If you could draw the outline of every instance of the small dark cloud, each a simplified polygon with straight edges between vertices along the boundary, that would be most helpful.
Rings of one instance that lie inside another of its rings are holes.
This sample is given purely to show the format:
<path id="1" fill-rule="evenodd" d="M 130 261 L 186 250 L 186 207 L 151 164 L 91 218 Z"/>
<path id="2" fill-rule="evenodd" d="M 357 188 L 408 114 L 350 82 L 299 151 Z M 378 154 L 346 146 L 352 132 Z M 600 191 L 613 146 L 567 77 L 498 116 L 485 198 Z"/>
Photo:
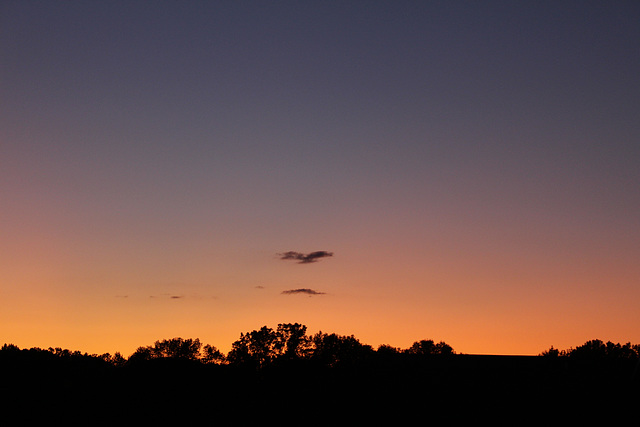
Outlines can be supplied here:
<path id="1" fill-rule="evenodd" d="M 322 292 L 316 291 L 315 290 L 307 288 L 302 288 L 298 289 L 295 289 L 282 291 L 282 294 L 299 294 L 318 295 L 322 295 L 326 293 Z"/>
<path id="2" fill-rule="evenodd" d="M 163 294 L 159 297 L 163 297 L 171 299 L 181 299 L 186 297 L 183 295 L 165 294 Z M 150 295 L 149 298 L 158 298 L 158 296 L 154 295 Z"/>
<path id="3" fill-rule="evenodd" d="M 300 252 L 292 251 L 287 252 L 278 254 L 281 260 L 294 260 L 300 263 L 304 264 L 316 262 L 320 259 L 333 256 L 333 252 L 321 251 L 317 251 L 306 254 Z"/>

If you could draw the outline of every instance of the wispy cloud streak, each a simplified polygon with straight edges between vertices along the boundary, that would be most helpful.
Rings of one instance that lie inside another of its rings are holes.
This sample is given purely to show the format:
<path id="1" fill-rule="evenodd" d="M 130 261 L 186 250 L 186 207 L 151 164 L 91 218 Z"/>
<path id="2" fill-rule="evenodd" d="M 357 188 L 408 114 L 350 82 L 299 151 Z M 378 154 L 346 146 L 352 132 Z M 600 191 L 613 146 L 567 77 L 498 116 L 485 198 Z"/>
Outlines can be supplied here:
<path id="1" fill-rule="evenodd" d="M 282 291 L 282 294 L 289 294 L 287 295 L 296 294 L 319 295 L 324 295 L 325 293 L 324 292 L 320 292 L 312 289 L 306 288 L 298 288 L 300 289 L 295 289 Z"/>

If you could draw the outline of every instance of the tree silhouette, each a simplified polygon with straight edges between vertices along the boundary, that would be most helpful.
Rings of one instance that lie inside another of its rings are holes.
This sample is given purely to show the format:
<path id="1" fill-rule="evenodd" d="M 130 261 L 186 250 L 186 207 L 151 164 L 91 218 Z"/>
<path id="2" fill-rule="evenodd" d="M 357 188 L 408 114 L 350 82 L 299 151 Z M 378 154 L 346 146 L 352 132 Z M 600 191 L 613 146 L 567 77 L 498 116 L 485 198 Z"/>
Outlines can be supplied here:
<path id="1" fill-rule="evenodd" d="M 405 350 L 406 353 L 409 354 L 421 356 L 442 355 L 449 355 L 454 354 L 453 348 L 447 344 L 443 341 L 436 344 L 433 340 L 421 340 L 413 343 L 412 346 Z"/>
<path id="2" fill-rule="evenodd" d="M 306 326 L 296 323 L 292 324 L 289 323 L 285 324 L 279 324 L 276 331 L 278 342 L 278 348 L 279 352 L 278 357 L 285 360 L 302 359 L 307 358 L 311 349 L 311 341 L 306 334 Z"/>
<path id="3" fill-rule="evenodd" d="M 570 357 L 578 359 L 589 359 L 593 360 L 604 359 L 635 359 L 640 357 L 640 347 L 637 345 L 631 345 L 631 343 L 627 343 L 623 345 L 609 341 L 605 343 L 601 340 L 595 339 L 585 342 L 584 344 L 573 349 L 568 350 L 567 353 Z"/>
<path id="4" fill-rule="evenodd" d="M 129 356 L 128 361 L 130 363 L 132 363 L 149 360 L 153 358 L 152 348 L 149 346 L 142 346 L 137 348 L 135 352 Z"/>
<path id="5" fill-rule="evenodd" d="M 569 355 L 574 358 L 603 359 L 607 354 L 607 347 L 602 340 L 595 339 L 586 342 L 582 345 L 577 347 L 570 352 Z"/>
<path id="6" fill-rule="evenodd" d="M 200 360 L 206 364 L 218 364 L 223 362 L 226 360 L 225 355 L 221 352 L 214 346 L 208 344 L 203 347 L 201 356 Z"/>
<path id="7" fill-rule="evenodd" d="M 614 343 L 610 341 L 606 342 L 598 339 L 590 340 L 579 346 L 565 350 L 561 350 L 557 349 L 552 346 L 547 350 L 543 351 L 538 355 L 548 357 L 569 357 L 573 359 L 584 360 L 614 360 L 618 359 L 623 360 L 634 360 L 640 358 L 640 344 L 632 345 L 629 341 L 623 345 L 619 343 Z"/>
<path id="8" fill-rule="evenodd" d="M 386 344 L 382 344 L 377 348 L 376 353 L 380 355 L 396 355 L 401 354 L 402 350 L 392 346 Z"/>
<path id="9" fill-rule="evenodd" d="M 540 356 L 549 357 L 553 357 L 553 358 L 566 355 L 566 351 L 561 351 L 551 346 L 549 349 L 544 351 L 540 353 Z"/>
<path id="10" fill-rule="evenodd" d="M 229 363 L 236 364 L 253 365 L 258 368 L 269 365 L 276 361 L 282 362 L 287 361 L 306 359 L 311 351 L 311 340 L 306 334 L 306 326 L 296 323 L 284 323 L 279 325 L 275 331 L 267 326 L 247 333 L 241 333 L 240 338 L 232 344 L 232 348 L 227 357 Z"/>
<path id="11" fill-rule="evenodd" d="M 171 339 L 159 340 L 155 342 L 153 346 L 147 346 L 139 347 L 129 358 L 129 362 L 135 362 L 146 361 L 154 359 L 175 359 L 182 360 L 199 361 L 206 364 L 219 363 L 224 361 L 224 355 L 215 347 L 207 344 L 203 348 L 199 338 L 193 339 L 173 338 Z M 119 357 L 114 356 L 111 363 L 120 363 Z"/>
<path id="12" fill-rule="evenodd" d="M 363 362 L 370 358 L 374 353 L 373 348 L 369 345 L 363 344 L 353 336 L 342 336 L 334 333 L 330 334 L 319 332 L 311 338 L 313 345 L 313 350 L 312 359 L 326 366 L 331 367 L 341 365 L 354 365 L 359 362 Z"/>
<path id="13" fill-rule="evenodd" d="M 241 333 L 240 338 L 232 344 L 232 348 L 227 357 L 228 361 L 233 364 L 240 365 L 252 365 L 258 368 L 264 367 L 272 362 L 278 353 L 279 345 L 278 334 L 272 329 L 264 325 L 261 329 L 252 331 L 245 334 Z"/>
<path id="14" fill-rule="evenodd" d="M 192 339 L 173 338 L 168 340 L 156 341 L 152 349 L 152 353 L 155 358 L 159 358 L 163 357 L 193 360 L 199 359 L 201 344 L 198 338 Z"/>

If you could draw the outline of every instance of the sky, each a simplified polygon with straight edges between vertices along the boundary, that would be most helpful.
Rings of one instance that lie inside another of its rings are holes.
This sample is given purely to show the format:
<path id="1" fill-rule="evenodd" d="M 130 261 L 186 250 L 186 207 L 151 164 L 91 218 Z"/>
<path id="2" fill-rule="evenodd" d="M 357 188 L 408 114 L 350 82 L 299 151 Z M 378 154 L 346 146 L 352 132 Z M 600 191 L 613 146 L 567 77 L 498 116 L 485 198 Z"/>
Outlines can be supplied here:
<path id="1" fill-rule="evenodd" d="M 316 332 L 353 335 L 365 344 L 406 348 L 422 338 L 446 342 L 458 353 L 535 355 L 551 347 L 569 349 L 592 339 L 640 344 L 640 3 L 633 1 L 187 1 L 64 1 L 1 0 L 0 13 L 0 342 L 26 347 L 60 347 L 95 354 L 120 352 L 127 357 L 138 347 L 174 337 L 197 338 L 226 352 L 243 332 L 297 322 Z"/>

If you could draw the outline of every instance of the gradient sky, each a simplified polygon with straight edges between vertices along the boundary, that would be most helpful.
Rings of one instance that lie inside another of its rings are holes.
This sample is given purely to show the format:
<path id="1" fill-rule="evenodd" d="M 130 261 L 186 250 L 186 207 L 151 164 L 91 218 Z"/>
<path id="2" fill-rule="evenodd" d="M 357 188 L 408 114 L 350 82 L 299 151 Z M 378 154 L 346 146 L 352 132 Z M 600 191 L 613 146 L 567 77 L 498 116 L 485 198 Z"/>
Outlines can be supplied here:
<path id="1" fill-rule="evenodd" d="M 174 337 L 197 338 L 226 352 L 241 333 L 290 321 L 307 325 L 309 334 L 321 331 L 356 336 L 362 343 L 406 348 L 419 339 L 444 340 L 460 353 L 537 354 L 551 346 L 564 349 L 595 339 L 640 343 L 640 8 L 638 1 L 385 1 L 5 1 L 0 2 L 0 340 L 23 348 L 52 346 L 92 353 L 120 352 L 127 357 L 139 346 Z M 333 253 L 306 264 L 278 258 L 287 251 Z"/>

